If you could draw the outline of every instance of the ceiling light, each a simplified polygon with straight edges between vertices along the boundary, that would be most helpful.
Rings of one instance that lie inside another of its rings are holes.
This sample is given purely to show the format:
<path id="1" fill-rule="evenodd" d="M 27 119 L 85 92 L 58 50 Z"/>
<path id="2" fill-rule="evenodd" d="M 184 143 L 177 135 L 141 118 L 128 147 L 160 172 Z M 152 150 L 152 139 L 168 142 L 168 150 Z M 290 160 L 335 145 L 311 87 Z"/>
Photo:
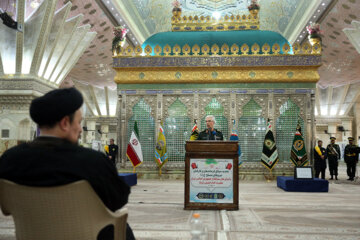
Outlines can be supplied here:
<path id="1" fill-rule="evenodd" d="M 316 15 L 314 15 L 313 18 L 316 18 Z"/>
<path id="2" fill-rule="evenodd" d="M 114 10 L 113 6 L 111 9 L 112 10 Z"/>
<path id="3" fill-rule="evenodd" d="M 111 2 L 107 1 L 107 5 L 108 4 Z"/>
<path id="4" fill-rule="evenodd" d="M 122 19 L 120 19 L 120 22 L 122 22 Z"/>
<path id="5" fill-rule="evenodd" d="M 326 5 L 324 4 L 326 3 L 322 3 L 322 6 Z"/>
<path id="6" fill-rule="evenodd" d="M 300 35 L 299 37 L 302 38 L 304 36 Z"/>
<path id="7" fill-rule="evenodd" d="M 216 20 L 220 19 L 221 15 L 221 13 L 216 11 L 217 12 L 213 12 L 212 15 Z"/>
<path id="8" fill-rule="evenodd" d="M 32 1 L 30 5 L 33 9 L 37 8 L 40 4 L 40 1 L 39 0 L 36 0 Z"/>
<path id="9" fill-rule="evenodd" d="M 320 10 L 317 10 L 317 12 L 320 12 Z"/>

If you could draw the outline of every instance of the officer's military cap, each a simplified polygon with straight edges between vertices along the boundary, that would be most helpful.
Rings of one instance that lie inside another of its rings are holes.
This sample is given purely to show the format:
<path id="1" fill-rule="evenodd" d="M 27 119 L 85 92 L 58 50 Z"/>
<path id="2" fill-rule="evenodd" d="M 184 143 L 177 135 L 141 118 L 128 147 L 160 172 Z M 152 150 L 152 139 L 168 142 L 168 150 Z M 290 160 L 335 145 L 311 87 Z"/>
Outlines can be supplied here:
<path id="1" fill-rule="evenodd" d="M 355 139 L 352 137 L 348 137 L 349 142 L 350 141 L 353 141 Z"/>
<path id="2" fill-rule="evenodd" d="M 336 140 L 336 138 L 334 137 L 330 137 L 330 140 Z"/>
<path id="3" fill-rule="evenodd" d="M 49 92 L 42 96 L 35 99 L 31 102 L 30 109 L 30 115 L 34 122 L 41 126 L 44 125 L 51 125 L 59 121 L 64 117 L 73 113 L 81 107 L 83 103 L 83 98 L 81 94 L 77 89 L 73 88 L 65 88 L 63 89 L 57 89 Z"/>

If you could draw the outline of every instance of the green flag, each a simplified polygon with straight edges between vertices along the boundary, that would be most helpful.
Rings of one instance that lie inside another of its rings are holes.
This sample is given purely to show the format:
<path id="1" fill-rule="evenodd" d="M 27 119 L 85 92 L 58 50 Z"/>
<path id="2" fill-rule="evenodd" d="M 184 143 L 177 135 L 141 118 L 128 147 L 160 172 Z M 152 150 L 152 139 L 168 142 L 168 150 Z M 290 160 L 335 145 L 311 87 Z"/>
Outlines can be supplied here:
<path id="1" fill-rule="evenodd" d="M 263 146 L 263 150 L 261 158 L 261 162 L 264 166 L 270 170 L 272 170 L 279 160 L 278 153 L 275 140 L 273 134 L 272 130 L 272 126 L 269 119 L 268 120 L 267 129 L 265 137 Z"/>
<path id="2" fill-rule="evenodd" d="M 305 166 L 309 163 L 305 146 L 305 144 L 301 131 L 300 123 L 298 123 L 292 146 L 290 159 L 292 163 L 296 166 Z"/>

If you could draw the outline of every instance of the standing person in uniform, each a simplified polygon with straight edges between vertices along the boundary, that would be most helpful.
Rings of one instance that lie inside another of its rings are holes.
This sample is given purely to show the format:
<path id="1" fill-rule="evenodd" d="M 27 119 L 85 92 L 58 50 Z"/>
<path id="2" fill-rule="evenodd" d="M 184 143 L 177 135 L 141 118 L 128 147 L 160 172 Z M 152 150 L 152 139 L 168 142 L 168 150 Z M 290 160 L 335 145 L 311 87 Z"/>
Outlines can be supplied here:
<path id="1" fill-rule="evenodd" d="M 325 148 L 322 147 L 322 141 L 320 140 L 318 140 L 318 146 L 315 147 L 314 152 L 314 158 L 315 178 L 319 178 L 320 172 L 321 174 L 321 178 L 324 179 L 325 179 L 326 161 L 326 159 L 327 157 Z"/>
<path id="2" fill-rule="evenodd" d="M 205 119 L 207 129 L 199 133 L 199 136 L 197 140 L 223 140 L 223 135 L 221 132 L 214 128 L 214 126 L 216 122 L 215 117 L 212 115 L 207 115 Z"/>
<path id="3" fill-rule="evenodd" d="M 81 124 L 82 120 L 82 114 L 81 107 L 83 103 L 83 98 L 80 92 L 74 88 L 69 88 L 65 89 L 57 89 L 49 92 L 43 96 L 35 99 L 31 102 L 30 109 L 30 115 L 33 121 L 39 125 L 41 135 L 31 142 L 22 144 L 7 150 L 0 158 L 0 178 L 6 179 L 22 185 L 33 186 L 59 186 L 82 180 L 87 180 L 107 208 L 113 212 L 123 207 L 128 201 L 128 197 L 130 193 L 130 187 L 119 177 L 114 165 L 109 162 L 104 154 L 100 152 L 78 146 L 78 140 L 81 136 L 82 128 Z M 98 240 L 112 240 L 114 237 L 114 230 L 113 226 L 106 226 L 98 235 Z M 135 240 L 132 229 L 127 225 L 126 235 L 128 240 Z"/>
<path id="4" fill-rule="evenodd" d="M 110 145 L 108 146 L 109 148 L 109 152 L 107 154 L 108 158 L 111 160 L 114 165 L 116 164 L 116 160 L 118 152 L 118 146 L 114 144 L 114 139 L 110 139 Z"/>
<path id="5" fill-rule="evenodd" d="M 346 145 L 344 152 L 344 159 L 347 166 L 347 174 L 349 178 L 346 180 L 354 181 L 356 168 L 356 165 L 358 161 L 359 149 L 354 143 L 354 139 L 353 137 L 348 137 L 349 143 L 350 144 Z"/>
<path id="6" fill-rule="evenodd" d="M 340 150 L 340 148 L 338 144 L 335 144 L 336 137 L 330 137 L 331 143 L 327 145 L 326 151 L 328 159 L 330 175 L 332 177 L 328 180 L 332 180 L 334 179 L 333 177 L 335 176 L 335 180 L 338 180 L 337 175 L 338 177 L 338 160 L 339 160 L 341 155 Z"/>

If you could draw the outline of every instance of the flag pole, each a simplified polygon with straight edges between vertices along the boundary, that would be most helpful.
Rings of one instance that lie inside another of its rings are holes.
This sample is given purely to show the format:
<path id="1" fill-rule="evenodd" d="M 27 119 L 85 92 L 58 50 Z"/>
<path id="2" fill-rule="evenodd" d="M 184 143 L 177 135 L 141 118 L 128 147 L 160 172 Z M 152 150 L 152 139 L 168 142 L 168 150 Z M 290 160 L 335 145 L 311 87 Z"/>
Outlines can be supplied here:
<path id="1" fill-rule="evenodd" d="M 161 170 L 161 166 L 159 166 L 159 175 L 160 177 L 162 173 Z"/>
<path id="2" fill-rule="evenodd" d="M 133 167 L 133 173 L 136 173 L 136 167 Z"/>
<path id="3" fill-rule="evenodd" d="M 267 182 L 271 182 L 273 177 L 272 174 L 272 169 L 269 169 L 269 176 L 267 177 L 265 176 Z"/>

